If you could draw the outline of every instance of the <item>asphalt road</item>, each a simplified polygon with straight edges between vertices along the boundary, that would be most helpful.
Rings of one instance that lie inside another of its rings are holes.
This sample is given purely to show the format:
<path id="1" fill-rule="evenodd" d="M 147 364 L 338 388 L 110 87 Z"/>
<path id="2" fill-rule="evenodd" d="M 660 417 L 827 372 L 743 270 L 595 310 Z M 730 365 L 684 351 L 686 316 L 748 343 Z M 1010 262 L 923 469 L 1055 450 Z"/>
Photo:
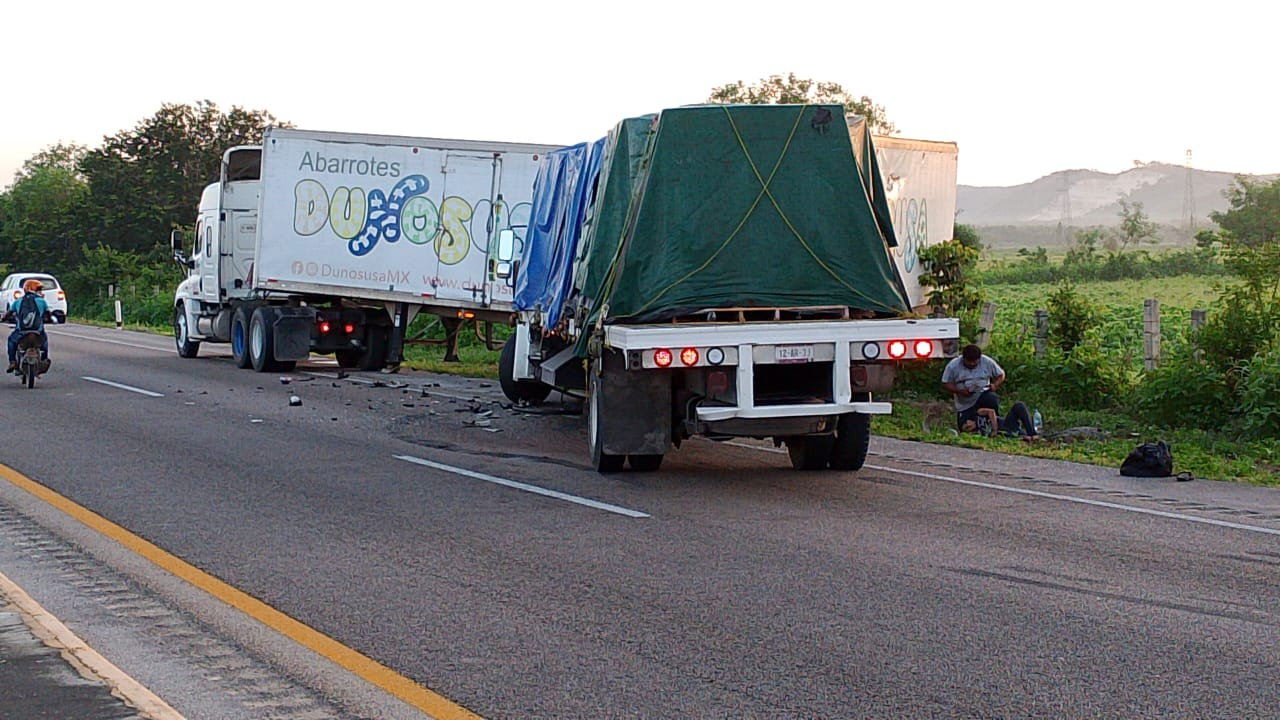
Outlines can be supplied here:
<path id="1" fill-rule="evenodd" d="M 0 381 L 0 411 L 7 429 L 0 462 L 208 576 L 440 697 L 443 718 L 459 707 L 486 718 L 1276 717 L 1280 702 L 1280 494 L 1261 488 L 1120 478 L 1113 470 L 875 439 L 868 467 L 856 474 L 796 472 L 770 444 L 692 441 L 669 454 L 660 473 L 600 476 L 589 468 L 583 422 L 570 401 L 531 412 L 506 407 L 496 383 L 423 374 L 339 376 L 332 363 L 313 363 L 283 375 L 236 370 L 223 347 L 206 347 L 195 361 L 179 359 L 166 339 L 74 325 L 52 330 L 53 370 L 32 390 Z M 141 596 L 155 593 L 201 621 L 200 627 L 294 684 L 318 705 L 333 702 L 350 716 L 391 716 L 303 668 L 312 653 L 235 609 L 238 595 L 191 591 L 144 553 L 81 532 L 69 541 L 126 576 Z M 183 670 L 159 671 L 149 643 L 116 638 L 59 594 L 57 578 L 23 567 L 38 591 L 85 618 L 77 628 L 188 717 L 220 717 Z"/>

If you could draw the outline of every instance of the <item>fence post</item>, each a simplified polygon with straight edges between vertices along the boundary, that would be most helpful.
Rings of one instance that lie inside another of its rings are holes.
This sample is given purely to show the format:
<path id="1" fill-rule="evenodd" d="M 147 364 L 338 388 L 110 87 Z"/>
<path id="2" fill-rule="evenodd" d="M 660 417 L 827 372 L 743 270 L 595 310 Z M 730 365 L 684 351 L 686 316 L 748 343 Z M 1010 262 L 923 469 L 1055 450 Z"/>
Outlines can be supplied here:
<path id="1" fill-rule="evenodd" d="M 985 349 L 990 341 L 995 316 L 997 308 L 996 303 L 987 301 L 983 304 L 980 315 L 979 326 L 979 332 L 976 344 L 981 348 Z"/>
<path id="2" fill-rule="evenodd" d="M 1144 299 L 1143 314 L 1143 334 L 1144 366 L 1145 370 L 1153 370 L 1158 363 L 1160 356 L 1160 328 L 1159 301 L 1154 298 Z"/>
<path id="3" fill-rule="evenodd" d="M 1193 309 L 1191 312 L 1191 331 L 1194 339 L 1195 334 L 1203 327 L 1207 317 L 1207 312 L 1203 309 Z M 1193 354 L 1196 361 L 1202 361 L 1203 350 L 1198 347 L 1198 340 L 1197 347 Z"/>
<path id="4" fill-rule="evenodd" d="M 1034 354 L 1037 359 L 1043 358 L 1047 348 L 1048 326 L 1048 311 L 1044 309 L 1036 309 L 1034 312 L 1034 334 L 1033 338 Z"/>

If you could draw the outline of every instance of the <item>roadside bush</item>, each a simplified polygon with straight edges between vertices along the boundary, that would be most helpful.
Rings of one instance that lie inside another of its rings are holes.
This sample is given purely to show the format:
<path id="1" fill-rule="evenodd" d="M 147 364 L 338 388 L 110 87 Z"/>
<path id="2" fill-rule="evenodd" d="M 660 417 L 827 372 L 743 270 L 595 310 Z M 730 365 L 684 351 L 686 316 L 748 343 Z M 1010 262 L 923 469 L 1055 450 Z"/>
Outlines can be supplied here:
<path id="1" fill-rule="evenodd" d="M 1235 287 L 1227 290 L 1222 297 L 1222 302 L 1209 313 L 1205 323 L 1195 335 L 1194 343 L 1204 351 L 1204 359 L 1226 376 L 1229 387 L 1235 388 L 1238 370 L 1270 344 L 1275 334 L 1275 328 L 1280 319 L 1280 306 L 1257 302 L 1247 288 Z"/>
<path id="2" fill-rule="evenodd" d="M 1252 358 L 1242 366 L 1240 381 L 1237 385 L 1242 428 L 1246 435 L 1254 437 L 1280 437 L 1280 347 L 1273 343 L 1262 353 Z"/>
<path id="3" fill-rule="evenodd" d="M 99 245 L 92 248 L 83 248 L 84 261 L 60 279 L 67 288 L 72 316 L 107 322 L 115 322 L 114 301 L 120 299 L 124 323 L 164 328 L 172 323 L 173 291 L 183 275 L 173 262 Z M 114 290 L 115 296 L 109 295 L 109 288 Z"/>
<path id="4" fill-rule="evenodd" d="M 96 321 L 115 323 L 115 300 L 119 299 L 121 303 L 122 322 L 127 325 L 140 325 L 159 329 L 171 326 L 173 317 L 173 288 L 162 289 L 156 294 L 153 287 L 147 293 L 127 292 L 114 297 L 99 296 L 82 300 L 73 299 L 74 305 L 72 309 L 74 316 Z"/>
<path id="5" fill-rule="evenodd" d="M 1086 334 L 1095 323 L 1099 313 L 1095 305 L 1077 291 L 1070 280 L 1065 280 L 1057 286 L 1048 299 L 1049 338 L 1063 354 L 1070 355 L 1075 348 L 1083 342 Z"/>
<path id="6" fill-rule="evenodd" d="M 975 289 L 969 279 L 976 265 L 979 254 L 977 250 L 953 239 L 924 248 L 919 254 L 923 270 L 920 277 L 920 286 L 929 289 L 927 303 L 946 316 L 956 317 L 959 323 L 961 343 L 970 342 L 977 338 L 978 331 L 978 312 L 983 300 L 981 292 Z"/>
<path id="7" fill-rule="evenodd" d="M 1012 362 L 1000 361 L 1009 377 L 1008 383 L 1017 388 L 1017 396 L 1030 405 L 1038 403 L 1051 405 L 1066 410 L 1093 410 L 1115 407 L 1123 403 L 1131 392 L 1131 381 L 1121 366 L 1090 343 L 1075 346 L 1070 354 L 1063 353 L 1059 348 L 1051 347 L 1041 359 L 1024 354 L 1025 359 Z"/>
<path id="8" fill-rule="evenodd" d="M 1185 346 L 1165 358 L 1157 367 L 1143 373 L 1141 380 L 1135 390 L 1133 408 L 1136 420 L 1168 427 L 1194 427 L 1202 429 L 1221 429 L 1233 405 L 1232 397 L 1225 374 L 1212 365 L 1195 359 L 1191 346 Z"/>
<path id="9" fill-rule="evenodd" d="M 1010 284 L 1023 283 L 1046 284 L 1064 281 L 1082 282 L 1174 277 L 1189 274 L 1214 276 L 1234 273 L 1213 248 L 1178 250 L 1152 254 L 1144 250 L 1124 253 L 1115 252 L 1099 255 L 1096 250 L 1096 237 L 1078 234 L 1077 242 L 1058 265 L 1050 262 L 1038 252 L 1021 252 L 1019 260 L 1012 262 L 999 262 L 975 273 L 975 280 L 981 284 Z"/>

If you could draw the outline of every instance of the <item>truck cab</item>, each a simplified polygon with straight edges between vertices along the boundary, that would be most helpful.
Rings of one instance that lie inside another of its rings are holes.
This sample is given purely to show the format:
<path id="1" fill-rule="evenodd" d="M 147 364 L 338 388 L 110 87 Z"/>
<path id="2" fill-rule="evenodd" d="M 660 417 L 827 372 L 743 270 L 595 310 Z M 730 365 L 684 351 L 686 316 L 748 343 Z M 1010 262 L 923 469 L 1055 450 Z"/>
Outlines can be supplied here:
<path id="1" fill-rule="evenodd" d="M 188 277 L 177 287 L 174 312 L 184 314 L 189 341 L 212 340 L 229 340 L 231 318 L 227 300 L 246 298 L 250 294 L 260 193 L 261 147 L 257 146 L 237 146 L 224 152 L 219 182 L 208 185 L 202 193 L 193 235 L 185 239 L 176 230 L 171 240 L 175 259 L 188 270 Z M 182 254 L 184 245 L 191 251 L 189 256 Z"/>

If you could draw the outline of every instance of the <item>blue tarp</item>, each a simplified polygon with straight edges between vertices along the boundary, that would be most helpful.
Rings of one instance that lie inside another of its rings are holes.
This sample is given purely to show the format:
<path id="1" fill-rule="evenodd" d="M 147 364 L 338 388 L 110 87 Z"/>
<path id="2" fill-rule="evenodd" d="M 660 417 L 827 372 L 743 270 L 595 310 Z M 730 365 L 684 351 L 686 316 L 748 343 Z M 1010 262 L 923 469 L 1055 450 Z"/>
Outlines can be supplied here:
<path id="1" fill-rule="evenodd" d="M 540 309 L 543 313 L 543 327 L 553 328 L 557 325 L 572 284 L 573 262 L 584 219 L 600 170 L 605 139 L 584 143 L 555 150 L 544 155 L 534 186 L 530 223 L 525 239 L 516 286 L 514 305 L 517 310 Z"/>

